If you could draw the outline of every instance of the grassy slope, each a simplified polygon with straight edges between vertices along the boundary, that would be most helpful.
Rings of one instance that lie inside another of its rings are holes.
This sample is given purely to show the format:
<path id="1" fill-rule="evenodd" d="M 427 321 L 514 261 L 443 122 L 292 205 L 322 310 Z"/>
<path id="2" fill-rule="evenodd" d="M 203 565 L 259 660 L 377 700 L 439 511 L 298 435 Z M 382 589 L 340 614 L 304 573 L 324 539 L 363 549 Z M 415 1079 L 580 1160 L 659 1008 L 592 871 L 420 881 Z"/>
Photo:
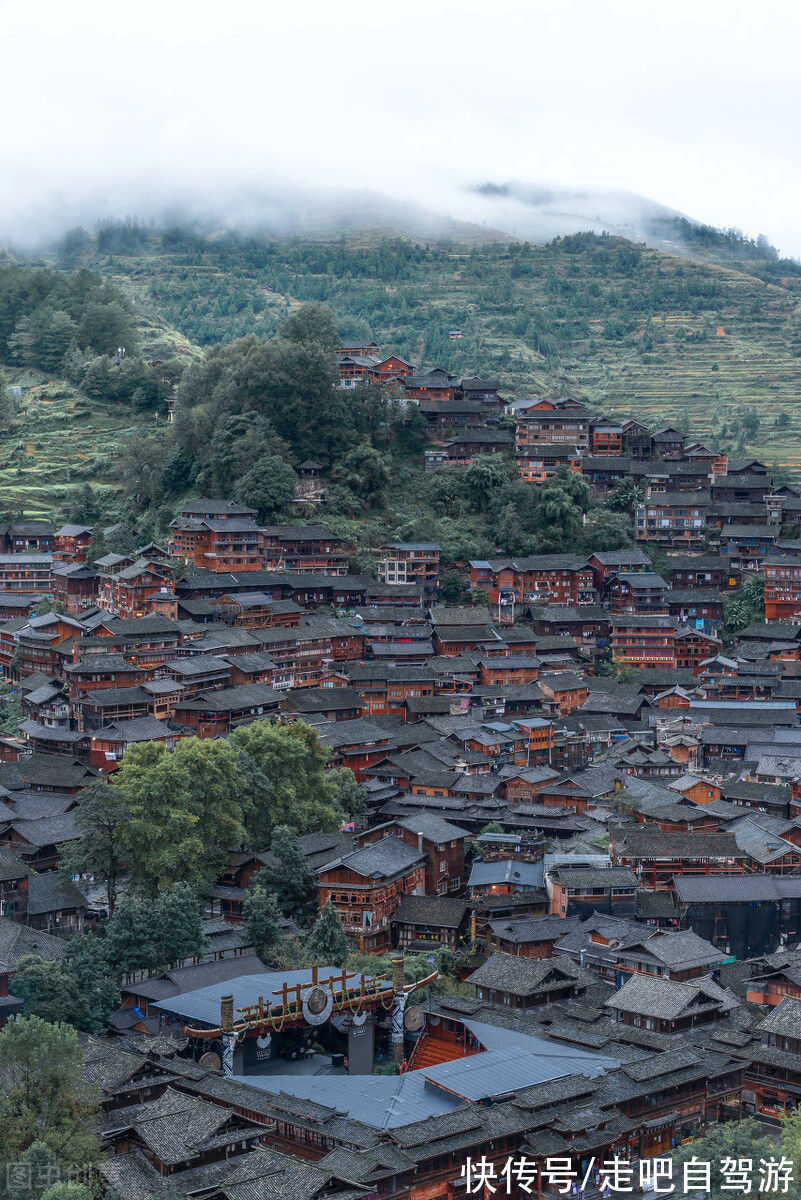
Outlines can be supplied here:
<path id="1" fill-rule="evenodd" d="M 12 427 L 0 437 L 0 512 L 46 519 L 58 519 L 72 490 L 88 481 L 100 496 L 117 491 L 113 472 L 120 442 L 143 428 L 166 420 L 162 415 L 133 413 L 124 407 L 87 398 L 66 380 L 49 377 L 31 369 L 4 370 L 9 384 L 22 386 L 23 391 Z M 146 314 L 139 328 L 146 356 L 167 357 L 177 353 L 199 353 L 183 335 L 169 328 L 161 319 Z"/>

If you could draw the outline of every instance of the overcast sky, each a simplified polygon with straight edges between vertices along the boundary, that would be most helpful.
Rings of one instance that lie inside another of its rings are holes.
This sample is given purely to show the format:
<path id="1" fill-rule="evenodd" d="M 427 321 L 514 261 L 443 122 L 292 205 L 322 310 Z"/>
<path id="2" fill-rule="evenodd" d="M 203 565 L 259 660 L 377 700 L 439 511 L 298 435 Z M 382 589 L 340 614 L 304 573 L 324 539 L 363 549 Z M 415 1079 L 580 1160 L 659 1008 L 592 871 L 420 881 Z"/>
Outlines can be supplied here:
<path id="1" fill-rule="evenodd" d="M 139 1 L 135 4 L 50 0 L 11 6 L 0 7 L 3 49 L 0 71 L 0 233 L 20 235 L 59 205 L 67 221 L 88 197 L 99 214 L 136 212 L 178 188 L 201 196 L 281 181 L 340 187 L 371 187 L 467 218 L 474 215 L 463 185 L 490 179 L 633 191 L 707 222 L 765 234 L 785 252 L 801 256 L 801 148 L 798 141 L 801 112 L 801 7 L 798 3 L 679 0 L 660 6 L 617 0 L 563 0 L 545 5 L 536 0 L 339 0 Z"/>

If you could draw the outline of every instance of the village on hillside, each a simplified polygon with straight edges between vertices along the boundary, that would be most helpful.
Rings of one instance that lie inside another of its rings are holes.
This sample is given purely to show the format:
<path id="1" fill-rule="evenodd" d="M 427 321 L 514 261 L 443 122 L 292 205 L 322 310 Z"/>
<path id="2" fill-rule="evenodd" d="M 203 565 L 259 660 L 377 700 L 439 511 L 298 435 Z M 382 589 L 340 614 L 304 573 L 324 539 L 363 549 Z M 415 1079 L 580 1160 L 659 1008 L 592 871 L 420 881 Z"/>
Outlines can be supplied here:
<path id="1" fill-rule="evenodd" d="M 126 954 L 105 1018 L 80 1024 L 84 1074 L 98 1095 L 103 1156 L 97 1167 L 103 1192 L 129 1200 L 181 1196 L 215 1200 L 454 1200 L 472 1192 L 555 1197 L 572 1187 L 597 1200 L 615 1158 L 633 1164 L 635 1191 L 652 1189 L 654 1160 L 664 1161 L 720 1124 L 754 1116 L 772 1138 L 801 1095 L 801 487 L 774 479 L 770 467 L 668 429 L 597 415 L 572 398 L 510 398 L 495 380 L 419 368 L 371 343 L 339 347 L 339 384 L 356 405 L 364 385 L 377 386 L 425 419 L 425 471 L 462 471 L 483 455 L 504 455 L 530 487 L 580 475 L 601 505 L 623 498 L 633 516 L 634 548 L 464 560 L 444 576 L 436 541 L 355 546 L 326 527 L 327 470 L 312 457 L 299 467 L 297 523 L 261 525 L 257 510 L 232 498 L 191 497 L 177 505 L 166 541 L 94 558 L 96 527 L 19 519 L 0 526 L 0 656 L 6 716 L 0 741 L 0 1021 L 41 1010 L 44 976 L 81 981 L 71 945 L 107 941 Z M 184 839 L 211 874 L 192 876 L 201 902 L 195 939 L 137 957 L 123 936 L 138 912 L 155 923 L 160 881 L 185 884 L 170 848 Z M 226 827 L 229 780 L 242 779 L 271 822 L 272 839 L 257 840 L 245 818 Z M 176 768 L 211 773 L 213 747 L 221 802 L 177 819 L 192 782 Z M 510 1159 L 530 1163 L 532 1187 L 505 1189 L 501 1173 Z M 104 813 L 118 792 L 138 833 L 128 841 Z M 482 1187 L 466 1189 L 465 1161 L 485 1163 Z M 358 573 L 355 556 L 368 547 L 376 573 Z M 164 830 L 141 833 L 155 811 Z"/>

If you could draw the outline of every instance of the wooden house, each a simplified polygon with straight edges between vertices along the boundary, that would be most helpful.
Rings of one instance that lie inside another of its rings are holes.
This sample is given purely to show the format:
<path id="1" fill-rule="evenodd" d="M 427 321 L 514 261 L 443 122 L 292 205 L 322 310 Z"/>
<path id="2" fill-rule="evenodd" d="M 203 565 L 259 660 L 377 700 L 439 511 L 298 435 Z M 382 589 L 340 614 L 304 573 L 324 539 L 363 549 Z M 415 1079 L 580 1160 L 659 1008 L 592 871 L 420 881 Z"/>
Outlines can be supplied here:
<path id="1" fill-rule="evenodd" d="M 361 953 L 379 953 L 388 948 L 391 942 L 390 922 L 402 897 L 408 893 L 425 895 L 425 855 L 396 837 L 390 836 L 334 859 L 317 870 L 318 901 L 321 909 L 329 899 L 340 915 L 344 930 L 353 946 Z"/>
<path id="2" fill-rule="evenodd" d="M 441 947 L 456 952 L 461 948 L 468 934 L 469 912 L 467 902 L 461 899 L 430 895 L 407 894 L 403 895 L 391 919 L 392 942 L 394 946 L 408 953 L 429 953 Z"/>
<path id="3" fill-rule="evenodd" d="M 219 573 L 230 572 L 251 572 L 263 568 L 264 552 L 264 530 L 255 523 L 256 510 L 231 502 L 202 498 L 183 503 L 179 516 L 171 522 L 170 553 L 197 568 Z"/>

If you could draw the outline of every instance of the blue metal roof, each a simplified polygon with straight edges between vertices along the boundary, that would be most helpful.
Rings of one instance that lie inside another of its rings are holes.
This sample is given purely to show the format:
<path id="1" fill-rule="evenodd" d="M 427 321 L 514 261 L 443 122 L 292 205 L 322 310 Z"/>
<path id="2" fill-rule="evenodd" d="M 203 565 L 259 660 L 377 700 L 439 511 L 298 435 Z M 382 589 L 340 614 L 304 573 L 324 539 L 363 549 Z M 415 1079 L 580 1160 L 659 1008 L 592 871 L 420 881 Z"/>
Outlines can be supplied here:
<path id="1" fill-rule="evenodd" d="M 475 1102 L 575 1074 L 596 1077 L 620 1065 L 620 1060 L 606 1056 L 588 1053 L 542 1039 L 478 1022 L 464 1021 L 465 1025 L 470 1028 L 484 1045 L 495 1043 L 497 1048 L 424 1069 L 429 1084 L 455 1097 Z"/>
<path id="2" fill-rule="evenodd" d="M 462 1018 L 463 1023 L 484 1047 L 484 1051 L 434 1066 L 410 1071 L 400 1076 L 289 1075 L 277 1074 L 235 1076 L 237 1080 L 267 1092 L 282 1091 L 332 1107 L 379 1129 L 392 1129 L 451 1111 L 465 1101 L 475 1102 L 574 1074 L 596 1077 L 620 1065 L 620 1060 L 486 1023 Z"/>
<path id="3" fill-rule="evenodd" d="M 276 1006 L 280 1003 L 280 997 L 273 994 L 281 989 L 285 981 L 290 989 L 298 984 L 307 985 L 312 983 L 313 978 L 311 969 L 268 972 L 242 976 L 183 993 L 154 1003 L 156 1007 L 192 1022 L 197 1022 L 215 1028 L 220 1024 L 220 1001 L 223 996 L 233 995 L 235 1018 L 237 1010 L 257 1003 L 260 997 Z M 331 978 L 341 977 L 342 969 L 335 967 L 319 967 L 317 980 L 322 986 Z M 372 977 L 364 976 L 369 981 Z"/>
<path id="4" fill-rule="evenodd" d="M 281 1091 L 331 1107 L 378 1129 L 391 1129 L 450 1112 L 461 1104 L 461 1100 L 426 1085 L 425 1070 L 413 1070 L 398 1076 L 352 1075 L 250 1075 L 233 1077 L 238 1081 L 267 1092 Z"/>

